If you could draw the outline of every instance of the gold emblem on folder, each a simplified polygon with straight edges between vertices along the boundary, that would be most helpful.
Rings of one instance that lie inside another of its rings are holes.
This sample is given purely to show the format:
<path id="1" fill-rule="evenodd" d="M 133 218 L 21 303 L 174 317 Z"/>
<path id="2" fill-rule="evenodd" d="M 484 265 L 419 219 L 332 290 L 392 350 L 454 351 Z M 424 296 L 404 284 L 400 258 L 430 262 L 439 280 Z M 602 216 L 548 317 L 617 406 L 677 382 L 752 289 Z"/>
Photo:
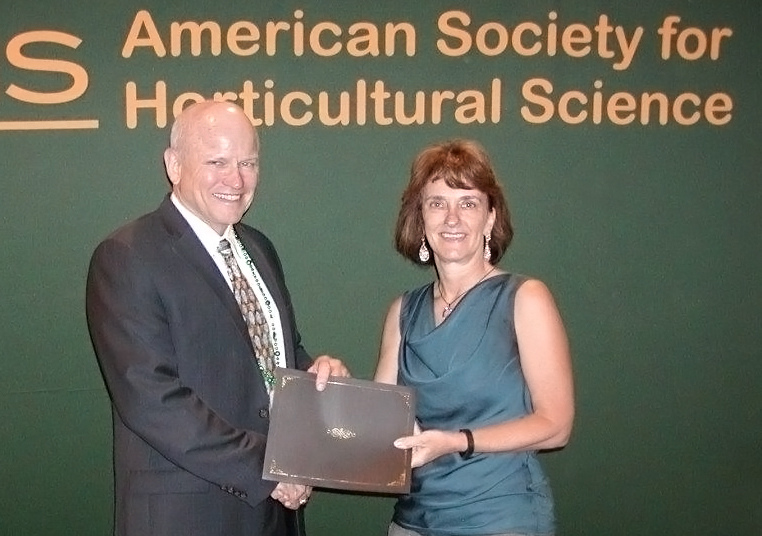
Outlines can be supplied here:
<path id="1" fill-rule="evenodd" d="M 343 428 L 335 427 L 326 430 L 327 434 L 334 438 L 339 439 L 350 439 L 356 437 L 357 434 L 353 431 Z"/>

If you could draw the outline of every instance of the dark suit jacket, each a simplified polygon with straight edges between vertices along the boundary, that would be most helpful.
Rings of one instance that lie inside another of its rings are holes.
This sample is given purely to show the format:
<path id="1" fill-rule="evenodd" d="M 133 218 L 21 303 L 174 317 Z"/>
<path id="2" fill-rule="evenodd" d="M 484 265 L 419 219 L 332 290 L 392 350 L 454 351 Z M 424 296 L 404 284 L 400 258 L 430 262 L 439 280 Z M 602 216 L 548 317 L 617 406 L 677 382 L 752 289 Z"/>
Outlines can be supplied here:
<path id="1" fill-rule="evenodd" d="M 122 536 L 176 535 L 281 536 L 294 533 L 289 527 L 301 519 L 269 496 L 276 483 L 261 480 L 269 417 L 269 401 L 240 310 L 223 276 L 188 224 L 167 197 L 157 210 L 126 225 L 105 239 L 93 253 L 87 283 L 86 308 L 91 338 L 113 406 L 115 493 L 115 534 Z M 312 361 L 301 344 L 280 261 L 269 239 L 253 228 L 240 224 L 234 227 L 279 308 L 284 336 L 283 346 L 288 366 L 306 370 Z"/>

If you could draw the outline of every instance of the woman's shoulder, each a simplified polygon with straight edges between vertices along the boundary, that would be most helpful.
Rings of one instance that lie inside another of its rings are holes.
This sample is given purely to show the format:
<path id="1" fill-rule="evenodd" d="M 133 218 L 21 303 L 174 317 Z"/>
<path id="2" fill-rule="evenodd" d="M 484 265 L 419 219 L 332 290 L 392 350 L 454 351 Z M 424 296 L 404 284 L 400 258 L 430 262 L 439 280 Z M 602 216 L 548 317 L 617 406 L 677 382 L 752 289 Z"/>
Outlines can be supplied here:
<path id="1" fill-rule="evenodd" d="M 538 314 L 546 314 L 556 310 L 555 300 L 548 286 L 542 281 L 536 278 L 526 277 L 517 288 L 515 295 L 515 310 L 517 315 L 528 316 L 532 316 Z"/>
<path id="2" fill-rule="evenodd" d="M 548 288 L 542 281 L 532 276 L 520 273 L 503 272 L 494 277 L 496 286 L 499 287 L 499 292 L 507 301 L 510 310 L 516 313 L 521 309 L 530 309 L 540 304 L 547 303 L 549 299 L 552 303 L 552 297 Z"/>
<path id="3" fill-rule="evenodd" d="M 400 316 L 403 320 L 415 314 L 432 294 L 433 282 L 431 282 L 403 292 L 397 299 L 393 305 L 396 305 Z"/>
<path id="4" fill-rule="evenodd" d="M 524 293 L 531 293 L 536 292 L 538 288 L 542 289 L 543 288 L 547 289 L 547 286 L 540 280 L 533 276 L 522 273 L 509 272 L 505 271 L 501 271 L 493 278 L 500 280 L 504 286 L 515 289 L 517 293 L 522 288 L 526 287 L 530 290 L 525 290 Z"/>
<path id="5" fill-rule="evenodd" d="M 524 274 L 510 272 L 503 270 L 498 270 L 493 276 L 485 281 L 491 281 L 493 285 L 498 286 L 507 291 L 514 293 L 527 282 L 533 280 L 533 278 Z"/>
<path id="6" fill-rule="evenodd" d="M 403 292 L 399 297 L 399 298 L 402 303 L 406 303 L 413 299 L 417 299 L 423 296 L 430 291 L 433 285 L 433 282 L 430 282 L 415 288 L 409 289 Z"/>

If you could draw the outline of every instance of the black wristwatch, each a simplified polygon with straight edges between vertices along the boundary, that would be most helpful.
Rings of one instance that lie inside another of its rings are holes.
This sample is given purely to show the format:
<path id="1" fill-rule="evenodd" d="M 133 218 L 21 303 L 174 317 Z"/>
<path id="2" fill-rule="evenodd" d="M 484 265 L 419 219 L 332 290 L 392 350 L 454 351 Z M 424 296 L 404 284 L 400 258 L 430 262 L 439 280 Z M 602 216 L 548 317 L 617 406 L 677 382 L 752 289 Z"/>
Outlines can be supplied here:
<path id="1" fill-rule="evenodd" d="M 459 431 L 465 435 L 467 440 L 467 446 L 466 450 L 460 452 L 461 459 L 469 459 L 473 455 L 474 449 L 474 443 L 473 434 L 470 429 L 460 429 Z"/>

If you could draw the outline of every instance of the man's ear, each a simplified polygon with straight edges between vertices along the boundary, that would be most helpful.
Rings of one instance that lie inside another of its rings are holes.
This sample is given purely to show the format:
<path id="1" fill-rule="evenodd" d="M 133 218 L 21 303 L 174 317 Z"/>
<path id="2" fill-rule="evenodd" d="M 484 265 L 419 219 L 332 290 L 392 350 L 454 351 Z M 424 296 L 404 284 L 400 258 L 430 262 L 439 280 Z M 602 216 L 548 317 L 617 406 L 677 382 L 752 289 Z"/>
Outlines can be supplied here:
<path id="1" fill-rule="evenodd" d="M 176 150 L 170 147 L 164 151 L 164 160 L 166 172 L 169 179 L 172 184 L 175 185 L 180 181 L 180 165 L 178 155 Z"/>

